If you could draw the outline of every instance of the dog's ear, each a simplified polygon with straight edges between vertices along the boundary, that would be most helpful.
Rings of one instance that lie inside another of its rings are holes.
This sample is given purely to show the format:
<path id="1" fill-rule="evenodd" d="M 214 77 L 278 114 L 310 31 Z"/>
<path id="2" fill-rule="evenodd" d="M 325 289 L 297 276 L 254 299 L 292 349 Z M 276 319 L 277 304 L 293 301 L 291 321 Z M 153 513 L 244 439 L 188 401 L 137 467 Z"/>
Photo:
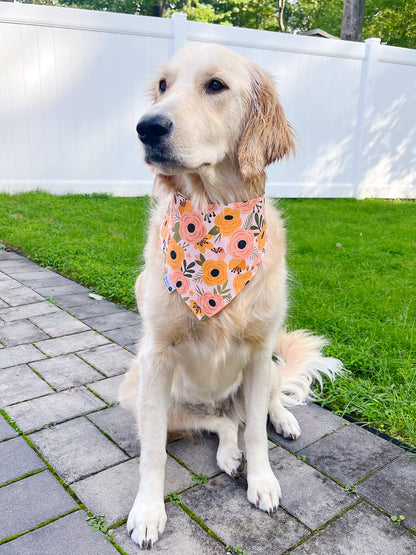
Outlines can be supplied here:
<path id="1" fill-rule="evenodd" d="M 294 136 L 291 126 L 287 121 L 282 107 L 280 103 L 273 83 L 268 74 L 253 64 L 250 68 L 252 79 L 252 95 L 246 124 L 243 130 L 238 148 L 238 159 L 243 179 L 252 180 L 259 176 L 267 165 L 285 156 L 289 156 L 294 150 Z"/>

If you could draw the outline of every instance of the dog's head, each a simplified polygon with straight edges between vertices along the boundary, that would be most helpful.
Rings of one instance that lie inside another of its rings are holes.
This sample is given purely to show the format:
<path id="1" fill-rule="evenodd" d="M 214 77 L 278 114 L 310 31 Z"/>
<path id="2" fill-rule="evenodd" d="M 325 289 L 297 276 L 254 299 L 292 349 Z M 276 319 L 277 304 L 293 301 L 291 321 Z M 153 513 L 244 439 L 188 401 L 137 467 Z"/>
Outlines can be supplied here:
<path id="1" fill-rule="evenodd" d="M 294 148 L 293 135 L 269 75 L 255 64 L 242 56 L 226 48 L 213 45 L 187 47 L 178 53 L 161 69 L 158 77 L 151 86 L 153 106 L 141 119 L 137 126 L 138 135 L 144 146 L 146 162 L 155 167 L 159 173 L 166 175 L 201 173 L 208 168 L 215 168 L 225 164 L 234 168 L 239 174 L 240 181 L 251 181 L 262 175 L 267 165 L 291 153 Z"/>

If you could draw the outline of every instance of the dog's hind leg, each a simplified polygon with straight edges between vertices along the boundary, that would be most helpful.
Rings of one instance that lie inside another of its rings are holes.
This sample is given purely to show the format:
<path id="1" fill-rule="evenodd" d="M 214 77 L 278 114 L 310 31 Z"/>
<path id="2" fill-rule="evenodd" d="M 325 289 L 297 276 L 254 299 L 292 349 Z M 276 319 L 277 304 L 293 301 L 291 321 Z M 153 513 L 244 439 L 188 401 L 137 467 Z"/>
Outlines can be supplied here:
<path id="1" fill-rule="evenodd" d="M 299 437 L 301 432 L 300 427 L 294 415 L 283 406 L 280 396 L 281 394 L 281 380 L 279 368 L 273 363 L 272 376 L 272 384 L 269 405 L 269 418 L 277 433 L 286 438 L 290 438 L 294 440 Z"/>
<path id="2" fill-rule="evenodd" d="M 138 393 L 139 375 L 139 362 L 138 358 L 134 358 L 132 362 L 128 371 L 124 376 L 123 380 L 120 386 L 119 393 L 119 400 L 122 407 L 129 410 L 136 416 L 136 410 Z"/>
<path id="3" fill-rule="evenodd" d="M 196 414 L 179 405 L 174 405 L 169 412 L 168 427 L 170 431 L 199 431 L 203 430 L 217 434 L 219 441 L 216 458 L 219 468 L 234 478 L 242 469 L 243 454 L 238 446 L 238 439 L 239 419 L 236 415 L 231 416 L 203 415 Z"/>
<path id="4" fill-rule="evenodd" d="M 285 407 L 301 405 L 313 399 L 314 395 L 311 388 L 312 384 L 316 381 L 322 388 L 322 381 L 323 375 L 333 381 L 338 374 L 342 373 L 342 364 L 338 359 L 324 356 L 322 350 L 326 343 L 325 339 L 304 330 L 298 330 L 288 333 L 283 333 L 277 338 L 276 351 L 278 362 L 273 365 L 271 394 L 269 404 L 269 411 L 270 419 L 277 432 L 285 437 L 298 438 L 300 433 L 300 428 L 294 416 Z"/>

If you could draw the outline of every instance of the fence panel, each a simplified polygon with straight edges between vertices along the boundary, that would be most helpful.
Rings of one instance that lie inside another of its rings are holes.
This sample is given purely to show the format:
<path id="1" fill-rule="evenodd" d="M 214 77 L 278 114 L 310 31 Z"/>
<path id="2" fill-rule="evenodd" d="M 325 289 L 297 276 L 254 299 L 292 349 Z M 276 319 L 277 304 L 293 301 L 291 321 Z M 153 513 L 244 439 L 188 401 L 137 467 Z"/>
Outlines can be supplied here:
<path id="1" fill-rule="evenodd" d="M 379 45 L 379 40 L 371 39 L 364 44 L 222 26 L 187 21 L 185 16 L 176 13 L 173 20 L 5 2 L 0 2 L 0 190 L 14 192 L 39 188 L 56 193 L 101 191 L 122 195 L 138 195 L 150 192 L 152 177 L 143 161 L 135 130 L 136 123 L 146 108 L 145 90 L 157 67 L 187 42 L 215 42 L 232 48 L 260 64 L 274 76 L 285 111 L 298 135 L 297 156 L 269 168 L 268 194 L 279 196 L 352 197 L 416 197 L 416 51 Z"/>

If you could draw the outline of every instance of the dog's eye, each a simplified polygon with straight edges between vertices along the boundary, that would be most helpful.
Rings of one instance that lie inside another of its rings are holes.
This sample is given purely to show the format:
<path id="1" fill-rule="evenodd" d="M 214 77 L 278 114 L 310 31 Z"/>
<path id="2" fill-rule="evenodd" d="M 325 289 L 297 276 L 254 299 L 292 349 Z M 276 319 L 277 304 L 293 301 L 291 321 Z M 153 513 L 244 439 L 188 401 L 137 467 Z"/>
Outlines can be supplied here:
<path id="1" fill-rule="evenodd" d="M 165 79 L 161 79 L 159 82 L 159 90 L 162 94 L 163 93 L 165 92 L 167 88 L 167 84 Z"/>
<path id="2" fill-rule="evenodd" d="M 211 79 L 206 85 L 206 92 L 209 94 L 214 94 L 222 91 L 228 88 L 224 83 L 217 79 Z"/>

